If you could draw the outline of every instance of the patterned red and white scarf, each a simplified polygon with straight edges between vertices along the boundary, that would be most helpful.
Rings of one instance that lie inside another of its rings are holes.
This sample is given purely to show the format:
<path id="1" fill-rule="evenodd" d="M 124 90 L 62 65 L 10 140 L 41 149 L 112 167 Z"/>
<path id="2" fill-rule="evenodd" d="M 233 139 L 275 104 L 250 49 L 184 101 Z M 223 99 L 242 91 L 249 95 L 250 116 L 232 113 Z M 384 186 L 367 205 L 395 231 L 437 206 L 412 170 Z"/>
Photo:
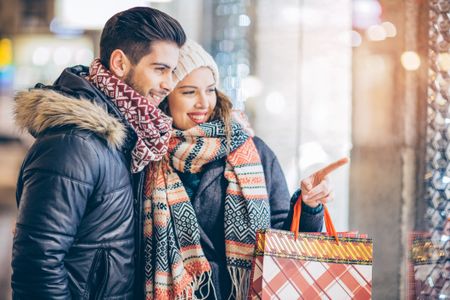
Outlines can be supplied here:
<path id="1" fill-rule="evenodd" d="M 196 126 L 186 131 L 174 130 L 169 147 L 169 151 L 162 167 L 158 170 L 155 187 L 151 193 L 147 190 L 144 205 L 145 268 L 146 280 L 146 299 L 192 299 L 195 293 L 202 298 L 206 298 L 211 291 L 211 271 L 209 263 L 204 254 L 200 242 L 200 232 L 196 214 L 184 187 L 176 171 L 198 173 L 205 164 L 226 156 L 226 165 L 224 175 L 228 182 L 225 199 L 224 225 L 225 231 L 226 264 L 232 281 L 232 299 L 245 299 L 249 287 L 252 257 L 254 249 L 256 230 L 270 227 L 270 211 L 263 168 L 253 140 L 238 123 L 233 122 L 230 152 L 227 151 L 227 142 L 222 121 L 214 121 Z"/>
<path id="2" fill-rule="evenodd" d="M 151 97 L 144 97 L 123 81 L 115 76 L 105 67 L 101 63 L 99 59 L 95 59 L 91 64 L 88 79 L 91 82 L 106 95 L 110 98 L 132 127 L 136 133 L 138 137 L 137 141 L 132 151 L 131 172 L 136 173 L 141 171 L 152 161 L 158 161 L 162 159 L 167 152 L 169 139 L 172 126 L 172 119 L 164 114 L 158 107 L 159 103 L 155 103 Z"/>

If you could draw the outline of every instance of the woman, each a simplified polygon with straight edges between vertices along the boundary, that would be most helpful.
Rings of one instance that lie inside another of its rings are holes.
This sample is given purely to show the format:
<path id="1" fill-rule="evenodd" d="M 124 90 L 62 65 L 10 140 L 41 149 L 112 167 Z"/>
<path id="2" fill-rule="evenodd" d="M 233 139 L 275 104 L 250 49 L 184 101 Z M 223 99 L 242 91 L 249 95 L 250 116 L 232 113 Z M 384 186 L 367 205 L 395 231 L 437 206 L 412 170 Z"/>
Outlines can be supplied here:
<path id="1" fill-rule="evenodd" d="M 250 282 L 251 264 L 255 239 L 255 231 L 260 228 L 290 229 L 290 197 L 282 170 L 275 155 L 261 139 L 251 136 L 244 126 L 234 120 L 231 113 L 232 105 L 230 100 L 216 88 L 219 80 L 218 69 L 212 57 L 193 41 L 188 41 L 180 51 L 180 60 L 174 75 L 179 81 L 173 92 L 160 104 L 161 109 L 173 118 L 173 131 L 166 159 L 160 163 L 155 174 L 154 186 L 147 188 L 145 205 L 146 265 L 146 298 L 192 298 L 209 299 L 245 299 Z M 325 183 L 321 183 L 303 206 L 300 231 L 321 231 L 323 212 L 321 203 L 325 203 L 330 196 Z M 292 204 L 297 199 L 298 193 L 293 198 Z"/>

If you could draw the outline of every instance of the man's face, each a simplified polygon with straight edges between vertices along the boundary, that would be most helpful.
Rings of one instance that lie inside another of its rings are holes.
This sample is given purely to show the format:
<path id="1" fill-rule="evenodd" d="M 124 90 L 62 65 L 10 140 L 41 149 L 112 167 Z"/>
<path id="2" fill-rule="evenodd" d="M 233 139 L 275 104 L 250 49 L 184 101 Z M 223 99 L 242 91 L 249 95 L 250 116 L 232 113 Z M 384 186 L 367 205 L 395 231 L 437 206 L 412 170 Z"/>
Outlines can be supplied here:
<path id="1" fill-rule="evenodd" d="M 158 41 L 152 43 L 151 49 L 150 53 L 142 57 L 138 64 L 132 65 L 130 70 L 125 76 L 124 80 L 127 84 L 144 97 L 148 97 L 154 100 L 154 104 L 158 105 L 170 92 L 174 88 L 173 75 L 173 71 L 177 64 L 179 56 L 179 49 L 176 43 L 164 41 Z"/>

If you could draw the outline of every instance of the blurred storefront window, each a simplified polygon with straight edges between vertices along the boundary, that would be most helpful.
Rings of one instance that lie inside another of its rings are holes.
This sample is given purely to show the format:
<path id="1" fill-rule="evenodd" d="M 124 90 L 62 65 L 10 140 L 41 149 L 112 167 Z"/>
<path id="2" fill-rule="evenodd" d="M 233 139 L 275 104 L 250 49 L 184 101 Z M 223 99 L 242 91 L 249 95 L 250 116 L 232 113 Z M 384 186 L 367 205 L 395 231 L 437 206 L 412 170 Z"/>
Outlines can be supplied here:
<path id="1" fill-rule="evenodd" d="M 253 119 L 256 132 L 273 148 L 279 159 L 286 174 L 291 192 L 298 187 L 299 181 L 321 167 L 343 156 L 349 156 L 351 148 L 351 57 L 352 53 L 351 42 L 351 0 L 330 1 L 326 0 L 302 1 L 291 0 L 281 2 L 274 10 L 272 1 L 255 1 L 255 19 L 254 46 L 250 49 L 255 62 L 251 68 L 254 72 L 244 79 L 244 95 L 249 95 L 244 105 Z M 334 202 L 329 205 L 338 230 L 348 230 L 348 167 L 344 167 L 330 176 L 336 193 Z"/>
<path id="2" fill-rule="evenodd" d="M 93 41 L 89 38 L 84 36 L 64 38 L 51 35 L 20 35 L 14 38 L 15 52 L 15 71 L 14 90 L 20 90 L 32 87 L 38 82 L 46 84 L 51 84 L 59 75 L 63 69 L 69 66 L 81 64 L 88 65 L 94 57 L 94 52 Z"/>
<path id="3" fill-rule="evenodd" d="M 128 1 L 114 0 L 97 0 L 93 1 L 89 0 L 79 0 L 75 1 L 67 0 L 55 0 L 55 20 L 61 28 L 70 29 L 93 30 L 101 30 L 108 19 L 113 15 L 119 12 L 135 6 L 148 6 L 152 4 L 152 2 L 161 2 L 159 1 L 127 0 Z"/>

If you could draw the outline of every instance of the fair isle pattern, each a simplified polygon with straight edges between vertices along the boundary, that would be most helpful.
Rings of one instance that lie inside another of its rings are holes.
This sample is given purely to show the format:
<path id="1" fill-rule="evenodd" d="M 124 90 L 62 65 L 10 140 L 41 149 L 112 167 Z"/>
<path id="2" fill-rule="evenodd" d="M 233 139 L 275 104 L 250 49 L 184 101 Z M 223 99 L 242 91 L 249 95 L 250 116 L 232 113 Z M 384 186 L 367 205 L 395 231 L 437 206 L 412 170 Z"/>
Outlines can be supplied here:
<path id="1" fill-rule="evenodd" d="M 199 173 L 204 164 L 221 158 L 227 155 L 227 148 L 223 123 L 222 121 L 218 120 L 201 124 L 185 131 L 173 130 L 173 138 L 170 142 L 169 147 L 171 163 L 176 170 L 183 172 Z M 234 121 L 231 126 L 233 134 L 231 138 L 230 152 L 232 152 L 244 143 L 250 137 L 242 129 L 241 125 Z"/>
<path id="2" fill-rule="evenodd" d="M 251 269 L 252 258 L 255 241 L 256 231 L 260 229 L 265 229 L 270 227 L 270 210 L 263 168 L 253 140 L 250 139 L 240 147 L 238 152 L 233 153 L 228 157 L 225 172 L 225 176 L 229 183 L 226 194 L 225 203 L 225 228 L 226 252 L 235 254 L 233 255 L 227 255 L 227 265 L 240 268 Z"/>
<path id="3" fill-rule="evenodd" d="M 131 172 L 136 173 L 141 171 L 152 161 L 157 161 L 161 160 L 167 151 L 172 122 L 171 118 L 166 116 L 158 107 L 158 103 L 153 103 L 154 100 L 150 97 L 145 97 L 141 95 L 124 82 L 115 76 L 106 68 L 101 63 L 99 59 L 95 59 L 90 66 L 90 73 L 88 79 L 100 90 L 111 99 L 135 131 L 138 137 L 138 139 L 132 153 Z"/>
<path id="4" fill-rule="evenodd" d="M 189 291 L 189 287 L 196 277 L 200 277 L 201 274 L 210 271 L 209 265 L 196 259 L 202 257 L 203 253 L 200 244 L 200 237 L 198 225 L 195 214 L 191 205 L 183 205 L 184 202 L 190 204 L 189 199 L 176 173 L 170 172 L 164 174 L 163 170 L 159 168 L 158 172 L 156 186 L 153 192 L 151 202 L 147 197 L 144 203 L 145 271 L 146 277 L 146 299 L 172 299 L 186 295 Z M 184 232 L 192 233 L 191 239 Z M 176 218 L 171 218 L 171 213 L 176 214 Z M 173 191 L 173 193 L 166 193 L 166 191 Z"/>
<path id="5" fill-rule="evenodd" d="M 209 276 L 203 276 L 211 270 L 200 244 L 200 233 L 197 218 L 189 198 L 178 175 L 174 169 L 184 172 L 199 172 L 204 164 L 226 156 L 225 176 L 228 181 L 225 203 L 225 238 L 227 262 L 232 278 L 240 274 L 247 274 L 244 278 L 250 278 L 252 256 L 254 251 L 256 230 L 268 228 L 270 224 L 270 213 L 264 175 L 259 156 L 252 139 L 244 131 L 238 123 L 232 123 L 232 133 L 229 155 L 222 121 L 212 121 L 184 131 L 174 130 L 169 146 L 169 163 L 158 170 L 156 185 L 152 195 L 146 198 L 144 205 L 145 215 L 144 234 L 146 243 L 145 247 L 146 299 L 160 299 L 189 298 L 192 292 L 199 289 L 203 284 L 212 284 L 207 282 Z M 239 282 L 233 282 L 235 294 L 243 298 L 247 292 Z"/>

